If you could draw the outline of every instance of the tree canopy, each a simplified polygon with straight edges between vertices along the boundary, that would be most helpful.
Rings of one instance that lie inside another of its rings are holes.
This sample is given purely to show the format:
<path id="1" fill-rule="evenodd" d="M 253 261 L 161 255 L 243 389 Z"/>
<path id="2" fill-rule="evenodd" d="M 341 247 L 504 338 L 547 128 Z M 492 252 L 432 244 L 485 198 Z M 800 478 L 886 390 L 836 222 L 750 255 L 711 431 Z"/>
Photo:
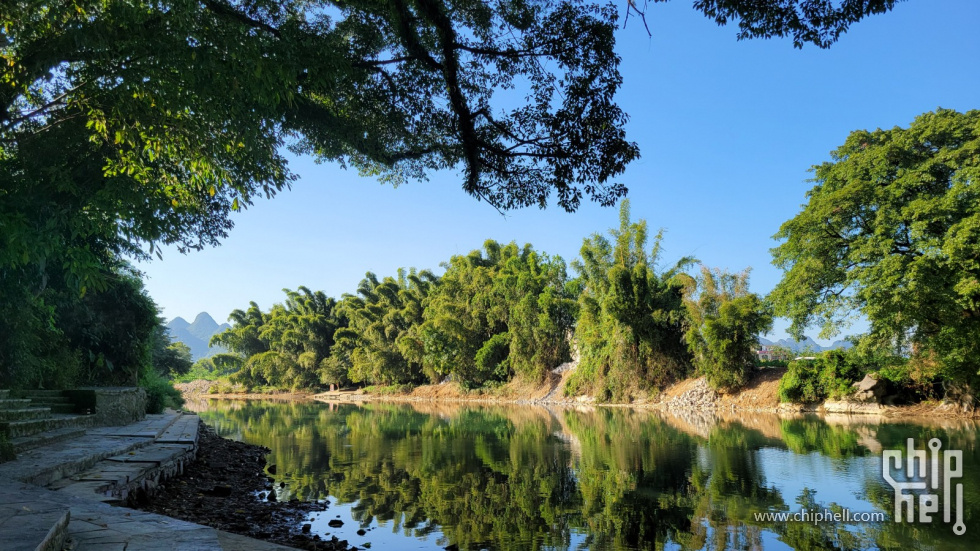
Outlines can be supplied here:
<path id="1" fill-rule="evenodd" d="M 612 181 L 639 152 L 624 134 L 625 114 L 612 99 L 621 82 L 614 46 L 615 9 L 576 2 L 543 3 L 455 1 L 337 2 L 84 0 L 67 4 L 33 0 L 6 4 L 2 13 L 4 73 L 0 83 L 0 174 L 4 182 L 4 265 L 42 262 L 57 248 L 69 248 L 62 259 L 84 278 L 100 250 L 141 255 L 144 245 L 173 244 L 185 250 L 215 243 L 230 229 L 229 212 L 247 206 L 256 195 L 272 196 L 292 180 L 281 150 L 284 145 L 397 182 L 426 176 L 430 170 L 462 167 L 464 190 L 502 209 L 545 204 L 553 192 L 564 209 L 575 210 L 583 196 L 612 205 L 626 190 Z"/>
<path id="2" fill-rule="evenodd" d="M 399 0 L 391 2 L 189 0 L 82 0 L 68 4 L 38 0 L 5 3 L 0 15 L 4 69 L 0 84 L 0 176 L 4 183 L 0 221 L 4 229 L 0 267 L 30 266 L 41 273 L 45 262 L 65 263 L 78 286 L 101 285 L 98 269 L 107 253 L 141 255 L 164 243 L 188 250 L 216 243 L 231 227 L 229 212 L 248 206 L 257 195 L 274 196 L 293 180 L 281 151 L 284 145 L 395 182 L 423 178 L 434 169 L 461 168 L 463 190 L 501 209 L 547 204 L 554 193 L 560 206 L 573 212 L 584 197 L 612 206 L 627 190 L 613 181 L 640 152 L 624 133 L 627 116 L 613 99 L 621 83 L 613 33 L 621 13 L 616 6 L 573 0 L 552 2 L 447 0 Z M 785 36 L 826 47 L 861 17 L 890 10 L 898 0 L 766 0 L 698 0 L 693 7 L 720 24 L 739 21 L 739 38 Z"/>
<path id="3" fill-rule="evenodd" d="M 79 0 L 68 3 L 43 0 L 3 2 L 0 21 L 0 308 L 30 320 L 1 337 L 11 351 L 0 356 L 0 371 L 45 355 L 42 334 L 57 338 L 69 320 L 55 316 L 56 302 L 112 291 L 115 266 L 121 258 L 145 259 L 167 244 L 183 252 L 217 244 L 232 228 L 231 213 L 288 188 L 294 179 L 285 158 L 286 147 L 395 183 L 420 179 L 437 170 L 460 170 L 462 190 L 502 210 L 550 203 L 574 212 L 585 198 L 610 206 L 627 192 L 616 179 L 640 153 L 624 132 L 628 116 L 614 100 L 622 81 L 614 34 L 622 9 L 583 0 L 395 0 L 391 2 L 336 2 L 325 0 Z M 794 42 L 828 46 L 854 21 L 892 8 L 896 0 L 765 0 L 698 0 L 693 7 L 721 24 L 739 20 L 740 37 L 794 36 Z M 324 358 L 323 350 L 306 350 L 307 358 Z"/>
<path id="4" fill-rule="evenodd" d="M 786 272 L 772 294 L 777 314 L 792 319 L 791 331 L 799 336 L 810 323 L 822 323 L 822 335 L 832 335 L 849 316 L 859 311 L 871 322 L 870 340 L 901 354 L 925 360 L 954 378 L 977 376 L 980 353 L 980 201 L 980 111 L 959 112 L 941 109 L 919 116 L 906 128 L 852 132 L 843 145 L 832 153 L 832 160 L 814 167 L 816 185 L 808 192 L 808 202 L 797 216 L 783 224 L 776 236 L 784 242 L 773 250 L 775 264 Z"/>
<path id="5" fill-rule="evenodd" d="M 738 39 L 757 38 L 791 37 L 795 47 L 800 48 L 807 42 L 823 48 L 831 47 L 852 25 L 869 15 L 884 13 L 891 10 L 900 0 L 694 0 L 694 8 L 721 25 L 737 20 L 739 29 Z"/>
<path id="6" fill-rule="evenodd" d="M 759 335 L 772 330 L 772 317 L 770 309 L 757 294 L 748 291 L 749 270 L 734 274 L 720 269 L 710 269 L 703 265 L 699 276 L 689 279 L 685 292 L 685 304 L 687 312 L 687 327 L 685 338 L 692 353 L 694 366 L 706 376 L 709 383 L 717 387 L 738 388 L 748 382 L 749 375 L 755 366 Z"/>

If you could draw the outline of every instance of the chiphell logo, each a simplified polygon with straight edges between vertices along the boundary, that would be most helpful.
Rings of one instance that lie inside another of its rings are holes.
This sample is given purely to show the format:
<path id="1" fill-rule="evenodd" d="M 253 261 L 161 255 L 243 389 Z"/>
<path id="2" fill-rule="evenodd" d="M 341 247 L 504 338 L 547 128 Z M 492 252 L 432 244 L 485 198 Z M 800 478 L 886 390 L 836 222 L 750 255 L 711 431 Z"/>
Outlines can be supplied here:
<path id="1" fill-rule="evenodd" d="M 959 482 L 954 485 L 950 481 L 963 477 L 963 454 L 961 450 L 940 451 L 943 445 L 937 437 L 928 441 L 928 450 L 915 448 L 914 438 L 908 438 L 907 443 L 906 460 L 903 466 L 903 450 L 883 450 L 882 475 L 895 491 L 895 522 L 908 522 L 931 523 L 935 514 L 940 511 L 940 487 L 941 489 L 943 522 L 950 523 L 955 510 L 954 535 L 964 535 L 966 528 L 963 519 L 963 484 Z M 905 470 L 897 481 L 892 472 L 901 473 Z M 914 514 L 917 505 L 918 519 Z"/>

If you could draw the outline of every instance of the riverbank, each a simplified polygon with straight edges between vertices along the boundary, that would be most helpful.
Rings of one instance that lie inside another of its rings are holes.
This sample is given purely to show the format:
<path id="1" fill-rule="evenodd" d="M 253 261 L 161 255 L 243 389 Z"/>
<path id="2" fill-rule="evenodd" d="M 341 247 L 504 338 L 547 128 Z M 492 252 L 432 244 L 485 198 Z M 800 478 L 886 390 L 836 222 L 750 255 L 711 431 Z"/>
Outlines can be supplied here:
<path id="1" fill-rule="evenodd" d="M 704 377 L 691 378 L 675 383 L 651 399 L 640 399 L 627 403 L 600 403 L 590 396 L 565 396 L 565 386 L 571 371 L 549 374 L 548 380 L 536 385 L 515 381 L 490 389 L 466 389 L 454 382 L 419 386 L 407 391 L 384 389 L 372 393 L 361 390 L 332 391 L 319 393 L 225 394 L 208 394 L 207 380 L 174 385 L 189 397 L 200 399 L 214 398 L 229 399 L 315 400 L 329 402 L 383 401 L 404 402 L 435 402 L 501 404 L 505 403 L 573 406 L 591 405 L 613 407 L 651 408 L 669 411 L 678 409 L 711 412 L 737 412 L 855 414 L 889 417 L 951 417 L 969 419 L 980 419 L 980 411 L 965 411 L 957 404 L 934 401 L 905 405 L 890 405 L 852 400 L 829 401 L 816 404 L 803 404 L 780 402 L 778 392 L 779 382 L 785 372 L 785 368 L 763 368 L 754 375 L 746 386 L 736 392 L 722 392 L 711 389 Z"/>
<path id="2" fill-rule="evenodd" d="M 329 504 L 321 502 L 279 501 L 276 496 L 281 488 L 275 487 L 265 468 L 265 458 L 268 448 L 222 438 L 208 425 L 201 426 L 197 459 L 185 467 L 183 474 L 169 481 L 149 500 L 136 506 L 138 509 L 294 548 L 321 551 L 347 551 L 352 549 L 345 540 L 339 540 L 335 537 L 329 540 L 303 532 L 304 521 L 313 513 L 325 510 Z"/>

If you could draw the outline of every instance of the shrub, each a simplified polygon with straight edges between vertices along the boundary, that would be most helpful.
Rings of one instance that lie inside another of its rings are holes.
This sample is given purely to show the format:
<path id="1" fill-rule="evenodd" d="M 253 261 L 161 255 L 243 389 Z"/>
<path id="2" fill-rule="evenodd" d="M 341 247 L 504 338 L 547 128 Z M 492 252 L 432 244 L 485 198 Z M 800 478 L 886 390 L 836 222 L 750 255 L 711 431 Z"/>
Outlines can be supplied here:
<path id="1" fill-rule="evenodd" d="M 780 381 L 778 391 L 781 402 L 798 402 L 805 403 L 818 401 L 820 393 L 817 386 L 820 371 L 815 360 L 794 360 L 789 363 L 787 371 Z"/>
<path id="2" fill-rule="evenodd" d="M 822 354 L 813 360 L 796 360 L 789 363 L 787 371 L 781 380 L 778 392 L 781 401 L 807 403 L 820 401 L 829 398 L 839 398 L 850 393 L 854 382 L 860 379 L 866 370 L 865 363 L 856 353 L 840 350 L 832 350 Z"/>
<path id="3" fill-rule="evenodd" d="M 861 379 L 864 374 L 860 361 L 855 354 L 841 350 L 831 350 L 824 353 L 817 362 L 822 363 L 820 374 L 820 389 L 826 398 L 839 398 L 851 393 L 853 383 Z"/>
<path id="4" fill-rule="evenodd" d="M 147 369 L 143 369 L 141 373 L 139 385 L 146 391 L 147 397 L 147 413 L 161 413 L 166 408 L 177 408 L 183 405 L 184 400 L 180 392 L 174 388 L 172 382 L 160 374 L 153 368 L 150 367 Z"/>

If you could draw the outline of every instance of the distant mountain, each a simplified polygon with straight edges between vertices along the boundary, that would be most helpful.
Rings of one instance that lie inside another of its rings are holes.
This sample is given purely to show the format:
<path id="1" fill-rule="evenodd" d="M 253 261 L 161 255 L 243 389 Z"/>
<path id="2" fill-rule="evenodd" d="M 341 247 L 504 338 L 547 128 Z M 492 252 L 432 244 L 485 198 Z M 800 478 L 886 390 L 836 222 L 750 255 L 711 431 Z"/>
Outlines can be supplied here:
<path id="1" fill-rule="evenodd" d="M 176 317 L 167 324 L 171 337 L 176 341 L 182 342 L 190 348 L 193 361 L 228 351 L 222 347 L 209 348 L 208 343 L 212 336 L 232 327 L 226 323 L 220 325 L 205 311 L 196 316 L 193 323 L 189 323 L 181 317 Z"/>
<path id="2" fill-rule="evenodd" d="M 805 336 L 803 341 L 795 341 L 791 339 L 782 339 L 775 341 L 771 341 L 760 337 L 758 340 L 761 346 L 770 346 L 774 345 L 783 347 L 797 353 L 801 352 L 808 349 L 814 352 L 821 352 L 836 349 L 842 349 L 846 350 L 854 346 L 849 341 L 843 340 L 834 341 L 831 345 L 825 347 L 814 341 L 811 337 Z"/>

